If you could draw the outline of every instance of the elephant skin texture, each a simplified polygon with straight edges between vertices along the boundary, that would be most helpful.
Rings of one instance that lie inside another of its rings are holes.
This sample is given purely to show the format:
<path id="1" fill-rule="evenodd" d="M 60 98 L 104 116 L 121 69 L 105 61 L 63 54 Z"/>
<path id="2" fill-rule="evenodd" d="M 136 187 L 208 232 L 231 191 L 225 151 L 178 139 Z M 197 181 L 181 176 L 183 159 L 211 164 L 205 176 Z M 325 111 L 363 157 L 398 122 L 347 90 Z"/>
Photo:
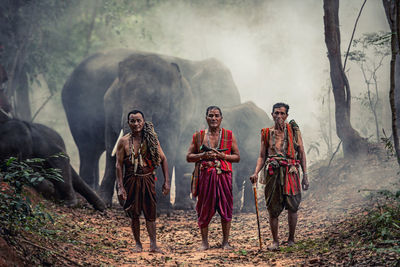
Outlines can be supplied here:
<path id="1" fill-rule="evenodd" d="M 221 127 L 232 130 L 237 140 L 240 153 L 240 162 L 233 165 L 233 179 L 234 210 L 251 211 L 255 210 L 254 203 L 254 199 L 252 187 L 249 177 L 254 171 L 259 154 L 261 135 L 261 129 L 267 127 L 271 127 L 273 123 L 266 113 L 252 102 L 246 102 L 242 104 L 222 109 L 223 118 Z M 195 202 L 190 200 L 190 175 L 194 168 L 194 164 L 185 162 L 180 166 L 180 170 L 176 169 L 177 177 L 185 177 L 179 182 L 182 186 L 176 189 L 176 207 L 183 209 L 193 208 Z M 241 193 L 244 189 L 243 204 L 241 201 Z M 184 206 L 187 203 L 191 203 L 192 207 Z M 191 141 L 191 137 L 187 142 L 187 148 Z M 202 120 L 205 120 L 205 114 L 203 114 Z M 178 157 L 185 157 L 183 153 Z M 202 130 L 199 127 L 197 131 Z"/>
<path id="2" fill-rule="evenodd" d="M 144 112 L 146 119 L 153 122 L 162 146 L 167 157 L 171 173 L 173 166 L 177 168 L 185 162 L 185 157 L 179 156 L 186 152 L 194 130 L 200 128 L 199 123 L 205 123 L 204 116 L 207 105 L 217 105 L 222 108 L 234 105 L 240 104 L 240 95 L 233 81 L 230 71 L 223 65 L 215 59 L 209 59 L 202 61 L 191 61 L 178 58 L 124 49 L 118 49 L 109 51 L 97 53 L 89 57 L 77 66 L 65 84 L 62 93 L 62 99 L 71 131 L 78 148 L 80 157 L 80 175 L 91 187 L 97 189 L 99 185 L 98 162 L 102 153 L 106 149 L 106 169 L 100 188 L 100 193 L 107 205 L 111 205 L 115 181 L 115 159 L 110 154 L 122 127 L 127 133 L 126 116 L 131 109 L 138 109 Z M 169 198 L 163 196 L 158 202 L 160 208 L 169 208 Z M 157 195 L 161 196 L 161 182 L 157 183 Z M 180 185 L 181 178 L 176 178 L 177 192 Z"/>
<path id="3" fill-rule="evenodd" d="M 47 126 L 35 123 L 30 123 L 15 119 L 0 122 L 0 160 L 4 160 L 12 156 L 22 159 L 35 158 L 41 158 L 46 159 L 46 167 L 61 169 L 63 181 L 52 181 L 44 180 L 40 185 L 36 186 L 36 190 L 42 193 L 45 197 L 58 199 L 64 202 L 68 206 L 75 206 L 77 202 L 75 191 L 81 194 L 96 209 L 101 211 L 105 209 L 105 205 L 101 198 L 97 196 L 95 192 L 90 188 L 74 170 L 70 164 L 68 156 L 56 157 L 51 157 L 61 153 L 67 156 L 64 142 L 59 134 Z"/>

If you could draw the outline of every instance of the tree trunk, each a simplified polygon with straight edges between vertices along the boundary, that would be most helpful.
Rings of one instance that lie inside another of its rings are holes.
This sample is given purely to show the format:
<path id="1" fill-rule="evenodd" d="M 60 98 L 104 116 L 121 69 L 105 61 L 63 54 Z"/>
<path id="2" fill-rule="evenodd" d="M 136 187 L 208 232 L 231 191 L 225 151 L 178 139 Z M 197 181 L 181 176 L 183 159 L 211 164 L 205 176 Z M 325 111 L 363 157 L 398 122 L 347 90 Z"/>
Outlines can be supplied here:
<path id="1" fill-rule="evenodd" d="M 30 105 L 29 88 L 27 75 L 25 71 L 21 70 L 18 76 L 15 77 L 19 80 L 14 83 L 15 87 L 15 103 L 16 105 L 15 108 L 16 117 L 22 120 L 30 122 L 32 117 Z"/>
<path id="2" fill-rule="evenodd" d="M 394 146 L 398 162 L 400 166 L 400 153 L 398 132 L 397 125 L 397 118 L 399 117 L 400 93 L 400 72 L 399 41 L 399 37 L 398 35 L 400 31 L 399 22 L 400 24 L 399 13 L 399 0 L 383 0 L 383 4 L 389 25 L 392 33 L 391 40 L 391 48 L 392 54 L 390 66 L 390 90 L 389 95 L 390 103 L 392 114 L 392 131 L 394 142 Z"/>
<path id="3" fill-rule="evenodd" d="M 29 93 L 29 87 L 27 74 L 24 67 L 26 56 L 26 39 L 18 49 L 16 53 L 11 67 L 8 84 L 8 88 L 9 94 L 13 99 L 14 109 L 12 113 L 18 118 L 27 121 L 31 121 L 31 113 Z"/>
<path id="4" fill-rule="evenodd" d="M 330 64 L 330 73 L 332 84 L 335 103 L 335 109 L 336 129 L 338 137 L 343 141 L 343 149 L 345 157 L 349 157 L 366 153 L 367 149 L 367 142 L 353 128 L 350 121 L 350 116 L 351 94 L 349 84 L 342 65 L 340 45 L 340 36 L 338 12 L 339 6 L 339 0 L 324 0 L 324 14 L 325 36 L 325 41 L 328 51 L 328 56 Z"/>
<path id="5" fill-rule="evenodd" d="M 332 124 L 331 99 L 331 88 L 329 88 L 328 91 L 328 114 L 329 118 L 328 123 L 329 121 L 328 134 L 328 157 L 330 157 L 332 155 L 333 151 L 333 147 L 332 130 Z"/>

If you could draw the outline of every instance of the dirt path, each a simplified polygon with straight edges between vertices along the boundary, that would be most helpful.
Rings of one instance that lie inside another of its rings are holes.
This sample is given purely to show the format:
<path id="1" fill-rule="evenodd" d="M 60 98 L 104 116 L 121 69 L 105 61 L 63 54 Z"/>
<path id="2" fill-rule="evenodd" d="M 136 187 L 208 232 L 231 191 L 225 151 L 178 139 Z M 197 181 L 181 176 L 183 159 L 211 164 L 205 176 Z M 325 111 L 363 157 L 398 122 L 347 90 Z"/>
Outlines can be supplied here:
<path id="1" fill-rule="evenodd" d="M 149 253 L 149 240 L 145 227 L 144 219 L 141 219 L 142 241 L 145 251 L 141 253 L 132 253 L 134 245 L 129 219 L 120 208 L 110 209 L 103 213 L 97 212 L 88 207 L 70 209 L 57 206 L 49 202 L 45 202 L 48 209 L 57 214 L 54 225 L 49 225 L 50 231 L 43 236 L 25 234 L 25 238 L 38 246 L 26 244 L 22 258 L 32 258 L 32 255 L 41 255 L 39 264 L 61 266 L 236 266 L 292 266 L 297 265 L 313 266 L 327 265 L 388 266 L 400 264 L 400 240 L 372 240 L 369 231 L 376 231 L 363 221 L 371 211 L 374 203 L 368 202 L 360 188 L 378 188 L 384 184 L 390 186 L 393 180 L 397 180 L 396 170 L 391 163 L 383 170 L 380 162 L 365 161 L 369 164 L 351 172 L 352 167 L 343 162 L 331 168 L 330 173 L 312 173 L 314 188 L 305 194 L 299 213 L 299 218 L 296 235 L 296 246 L 289 248 L 283 243 L 279 251 L 271 252 L 266 249 L 271 240 L 266 210 L 263 203 L 260 213 L 263 250 L 258 251 L 258 242 L 256 216 L 254 213 L 234 213 L 230 243 L 234 246 L 234 251 L 225 251 L 219 248 L 222 237 L 219 215 L 215 216 L 210 224 L 209 233 L 210 250 L 203 252 L 197 251 L 201 239 L 197 225 L 195 211 L 174 211 L 170 216 L 162 215 L 157 219 L 157 240 L 165 254 Z M 279 238 L 285 242 L 288 233 L 287 212 L 283 212 L 280 218 Z"/>
<path id="2" fill-rule="evenodd" d="M 102 214 L 89 209 L 70 209 L 53 206 L 54 210 L 61 215 L 56 218 L 55 228 L 65 230 L 56 232 L 45 239 L 34 241 L 40 244 L 69 258 L 70 262 L 58 256 L 49 264 L 60 265 L 109 266 L 227 266 L 231 264 L 237 266 L 272 265 L 277 266 L 335 264 L 345 264 L 347 259 L 338 257 L 327 242 L 331 225 L 345 219 L 346 215 L 336 217 L 334 221 L 329 220 L 326 213 L 321 213 L 313 208 L 314 202 L 305 200 L 302 204 L 302 208 L 299 212 L 299 221 L 296 235 L 298 243 L 292 248 L 288 248 L 283 244 L 280 251 L 272 252 L 265 249 L 271 241 L 267 218 L 267 213 L 265 209 L 260 212 L 263 244 L 263 251 L 258 251 L 258 242 L 256 218 L 255 214 L 234 214 L 231 233 L 231 243 L 234 247 L 234 251 L 225 251 L 217 247 L 221 244 L 221 229 L 218 215 L 214 217 L 210 225 L 209 237 L 211 249 L 205 252 L 198 252 L 197 249 L 201 239 L 196 223 L 196 215 L 194 211 L 187 212 L 177 211 L 169 216 L 163 215 L 157 219 L 158 234 L 158 242 L 166 254 L 155 254 L 149 252 L 149 241 L 143 218 L 141 222 L 142 238 L 144 253 L 132 253 L 134 243 L 129 224 L 129 220 L 121 209 L 111 209 Z M 279 235 L 282 241 L 286 240 L 288 231 L 286 211 L 281 217 Z"/>

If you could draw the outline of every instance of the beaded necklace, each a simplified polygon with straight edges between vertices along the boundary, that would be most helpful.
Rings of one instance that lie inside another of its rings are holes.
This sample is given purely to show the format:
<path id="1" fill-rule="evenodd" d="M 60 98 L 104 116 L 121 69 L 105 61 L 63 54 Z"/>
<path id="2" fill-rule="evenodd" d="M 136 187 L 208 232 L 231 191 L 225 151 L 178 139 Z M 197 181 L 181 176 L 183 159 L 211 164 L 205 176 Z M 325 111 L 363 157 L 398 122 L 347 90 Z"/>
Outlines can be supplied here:
<path id="1" fill-rule="evenodd" d="M 133 140 L 134 138 L 132 133 L 130 133 L 130 140 L 129 138 L 130 144 L 130 149 L 131 153 L 130 158 L 131 162 L 134 166 L 134 174 L 136 174 L 138 166 L 138 165 L 143 166 L 143 162 L 141 152 L 143 144 L 143 139 L 142 137 L 141 142 L 138 151 L 138 158 L 135 158 L 135 153 L 134 149 Z"/>

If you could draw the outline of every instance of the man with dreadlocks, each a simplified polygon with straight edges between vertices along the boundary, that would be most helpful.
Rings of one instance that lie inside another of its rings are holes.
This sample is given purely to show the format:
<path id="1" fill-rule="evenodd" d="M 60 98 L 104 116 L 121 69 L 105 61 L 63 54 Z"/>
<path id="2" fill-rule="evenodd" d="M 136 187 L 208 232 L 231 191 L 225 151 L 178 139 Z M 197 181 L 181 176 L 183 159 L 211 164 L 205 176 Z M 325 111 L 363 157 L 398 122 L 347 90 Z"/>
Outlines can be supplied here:
<path id="1" fill-rule="evenodd" d="M 271 114 L 275 123 L 274 127 L 262 129 L 260 152 L 255 170 L 250 179 L 253 184 L 257 182 L 258 174 L 263 167 L 265 168 L 265 177 L 261 177 L 261 183 L 265 184 L 265 197 L 270 219 L 269 221 L 273 239 L 273 243 L 268 249 L 275 250 L 279 249 L 278 232 L 278 217 L 285 207 L 288 211 L 288 221 L 289 229 L 288 246 L 293 246 L 295 230 L 297 222 L 297 212 L 301 199 L 301 187 L 306 191 L 309 186 L 306 167 L 306 157 L 302 140 L 299 128 L 293 120 L 288 123 L 285 122 L 288 116 L 289 105 L 283 103 L 277 103 L 273 106 Z M 303 179 L 300 186 L 299 175 L 299 165 L 301 166 L 303 174 Z"/>
<path id="2" fill-rule="evenodd" d="M 164 178 L 164 182 L 162 190 L 163 194 L 167 195 L 170 190 L 168 166 L 167 160 L 158 140 L 157 135 L 151 122 L 145 121 L 143 112 L 134 110 L 128 113 L 128 122 L 131 132 L 121 138 L 117 146 L 117 164 L 116 162 L 117 177 L 118 197 L 124 201 L 123 208 L 132 219 L 131 226 L 136 244 L 133 252 L 142 252 L 142 245 L 140 239 L 140 224 L 139 217 L 142 210 L 146 221 L 146 226 L 150 239 L 150 252 L 162 252 L 156 243 L 156 203 L 155 180 L 154 172 L 157 166 L 161 165 Z M 125 173 L 123 177 L 123 165 L 125 168 Z"/>
<path id="3" fill-rule="evenodd" d="M 236 139 L 232 132 L 220 127 L 222 120 L 222 113 L 220 108 L 216 106 L 209 106 L 206 111 L 206 120 L 208 125 L 208 129 L 202 130 L 194 134 L 187 156 L 187 161 L 196 163 L 194 178 L 192 182 L 192 195 L 198 198 L 196 208 L 198 216 L 198 225 L 200 229 L 202 239 L 202 243 L 199 250 L 206 250 L 209 248 L 208 237 L 208 226 L 217 209 L 221 217 L 222 230 L 223 234 L 222 248 L 229 250 L 233 249 L 228 242 L 231 225 L 233 205 L 232 184 L 232 162 L 239 162 L 240 156 Z M 198 182 L 196 182 L 196 177 L 198 177 Z"/>

